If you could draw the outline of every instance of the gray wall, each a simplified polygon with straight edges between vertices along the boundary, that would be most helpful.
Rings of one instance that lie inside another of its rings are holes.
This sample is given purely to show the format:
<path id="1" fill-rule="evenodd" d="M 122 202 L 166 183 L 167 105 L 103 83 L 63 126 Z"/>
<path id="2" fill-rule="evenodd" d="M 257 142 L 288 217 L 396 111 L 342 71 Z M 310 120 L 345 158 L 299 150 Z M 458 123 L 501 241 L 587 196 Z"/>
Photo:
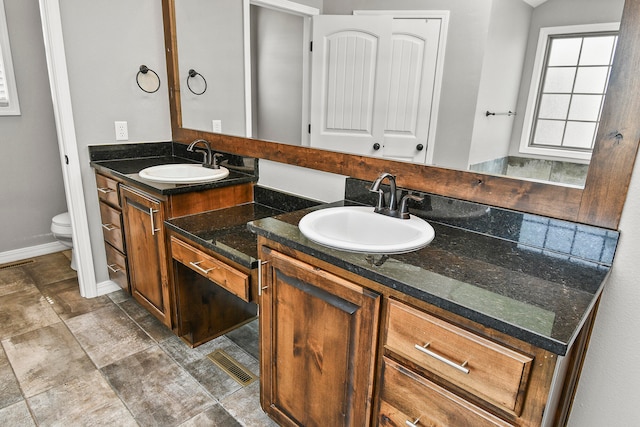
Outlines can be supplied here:
<path id="1" fill-rule="evenodd" d="M 97 1 L 75 0 L 60 0 L 61 14 L 76 134 L 82 171 L 82 175 L 97 281 L 102 282 L 108 278 L 94 173 L 90 167 L 87 147 L 91 145 L 115 143 L 114 121 L 128 121 L 129 142 L 167 141 L 171 139 L 161 2 L 157 0 L 103 0 Z M 140 90 L 134 80 L 140 64 L 145 64 L 159 74 L 161 86 L 157 92 L 149 94 Z"/>
<path id="2" fill-rule="evenodd" d="M 509 150 L 514 120 L 514 116 L 486 116 L 487 111 L 502 113 L 509 111 L 516 111 L 517 102 L 528 36 L 529 24 L 533 9 L 527 4 L 521 1 L 507 0 L 493 0 L 489 27 L 481 77 L 469 157 L 469 165 L 495 159 L 506 157 Z"/>
<path id="3" fill-rule="evenodd" d="M 179 59 L 180 88 L 183 124 L 184 128 L 212 131 L 212 119 L 222 120 L 222 133 L 234 135 L 245 136 L 243 28 L 242 2 L 238 0 L 177 0 L 176 5 L 176 19 Z M 207 81 L 207 92 L 198 96 L 189 91 L 186 82 L 189 69 L 194 69 L 203 75 Z"/>
<path id="4" fill-rule="evenodd" d="M 67 210 L 57 140 L 38 5 L 38 1 L 5 0 L 5 8 L 21 112 L 21 116 L 0 116 L 0 146 L 2 150 L 0 157 L 0 252 L 26 248 L 55 241 L 50 231 L 51 217 Z"/>
<path id="5" fill-rule="evenodd" d="M 302 145 L 302 110 L 303 48 L 302 44 L 304 23 L 302 17 L 262 7 L 251 6 L 252 87 L 253 129 L 253 137 L 265 140 L 277 141 L 295 145 Z"/>

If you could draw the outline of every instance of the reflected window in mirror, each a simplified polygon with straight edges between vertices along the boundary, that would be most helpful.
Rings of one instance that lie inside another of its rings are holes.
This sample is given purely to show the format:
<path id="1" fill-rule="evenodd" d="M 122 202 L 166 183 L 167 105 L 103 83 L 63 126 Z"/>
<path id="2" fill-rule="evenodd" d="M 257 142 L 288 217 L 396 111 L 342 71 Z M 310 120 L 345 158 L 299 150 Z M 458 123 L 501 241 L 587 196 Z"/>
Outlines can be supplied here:
<path id="1" fill-rule="evenodd" d="M 4 6 L 4 1 L 0 0 L 0 116 L 5 115 L 20 115 L 20 111 L 15 77 L 12 62 L 7 25 Z"/>
<path id="2" fill-rule="evenodd" d="M 531 91 L 536 96 L 531 96 L 526 112 L 525 125 L 520 147 L 520 153 L 556 156 L 579 162 L 589 161 L 593 149 L 612 64 L 617 38 L 618 23 L 604 24 L 541 28 Z"/>

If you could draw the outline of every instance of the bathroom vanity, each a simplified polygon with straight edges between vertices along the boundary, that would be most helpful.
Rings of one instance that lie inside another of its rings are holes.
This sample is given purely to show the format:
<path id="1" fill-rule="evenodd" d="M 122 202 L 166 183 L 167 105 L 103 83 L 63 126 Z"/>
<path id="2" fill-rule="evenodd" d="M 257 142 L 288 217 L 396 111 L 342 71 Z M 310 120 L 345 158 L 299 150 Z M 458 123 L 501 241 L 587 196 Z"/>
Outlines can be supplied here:
<path id="1" fill-rule="evenodd" d="M 117 250 L 129 272 L 131 295 L 191 346 L 198 345 L 260 316 L 261 380 L 261 407 L 281 425 L 460 425 L 517 426 L 562 425 L 568 415 L 596 307 L 611 266 L 619 234 L 615 231 L 421 193 L 422 202 L 412 201 L 412 213 L 428 220 L 435 230 L 435 239 L 425 248 L 399 255 L 370 255 L 333 249 L 312 242 L 303 235 L 297 225 L 308 212 L 339 206 L 374 206 L 376 195 L 369 191 L 370 182 L 348 178 L 344 201 L 325 205 L 254 186 L 255 175 L 233 171 L 227 179 L 203 185 L 184 186 L 149 184 L 136 175 L 146 165 L 185 160 L 169 155 L 120 160 L 112 159 L 94 160 L 104 223 L 106 247 Z M 123 238 L 111 235 L 118 228 Z"/>
<path id="2" fill-rule="evenodd" d="M 96 180 L 110 277 L 190 346 L 197 346 L 256 318 L 258 309 L 256 236 L 245 227 L 249 221 L 311 206 L 318 203 L 255 186 L 256 174 L 254 159 L 245 159 L 242 166 L 226 165 L 231 171 L 223 180 L 193 184 L 171 184 L 154 182 L 141 178 L 139 172 L 150 166 L 197 161 L 180 145 L 170 143 L 132 144 L 91 147 L 92 164 L 96 172 Z"/>
<path id="3" fill-rule="evenodd" d="M 248 226 L 257 233 L 262 274 L 260 313 L 262 407 L 281 425 L 359 425 L 518 426 L 563 425 L 567 417 L 596 306 L 609 270 L 618 237 L 617 232 L 426 195 L 424 202 L 411 212 L 428 217 L 437 235 L 427 248 L 402 255 L 374 256 L 331 249 L 308 240 L 296 225 L 309 210 L 253 221 Z M 335 205 L 370 201 L 366 182 L 348 179 L 347 191 L 352 200 Z"/>
<path id="4" fill-rule="evenodd" d="M 140 178 L 138 172 L 147 167 L 163 164 L 196 162 L 191 153 L 187 153 L 183 146 L 176 147 L 171 143 L 144 144 L 91 147 L 92 165 L 95 169 L 110 276 L 128 292 L 144 307 L 168 327 L 173 329 L 177 327 L 176 297 L 172 277 L 173 273 L 169 238 L 164 225 L 165 219 L 253 202 L 253 185 L 256 179 L 253 167 L 231 172 L 227 178 L 213 182 L 194 184 L 170 184 L 153 182 Z"/>

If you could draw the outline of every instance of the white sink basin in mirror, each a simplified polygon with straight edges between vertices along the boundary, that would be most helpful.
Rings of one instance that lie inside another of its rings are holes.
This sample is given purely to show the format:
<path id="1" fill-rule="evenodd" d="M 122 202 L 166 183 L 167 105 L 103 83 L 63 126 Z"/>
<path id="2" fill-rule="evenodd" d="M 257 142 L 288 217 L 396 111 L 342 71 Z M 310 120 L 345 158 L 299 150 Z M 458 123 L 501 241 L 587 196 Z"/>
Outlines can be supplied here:
<path id="1" fill-rule="evenodd" d="M 421 218 L 411 215 L 409 219 L 399 219 L 375 213 L 373 207 L 351 206 L 330 208 L 314 211 L 304 216 L 299 223 L 299 228 L 303 235 L 314 242 L 331 248 L 355 252 L 374 254 L 396 254 L 409 252 L 423 248 L 431 242 L 435 236 L 435 232 L 432 226 Z"/>
<path id="2" fill-rule="evenodd" d="M 163 183 L 186 184 L 211 182 L 225 178 L 229 175 L 229 169 L 222 167 L 218 169 L 206 168 L 199 164 L 165 164 L 149 167 L 144 169 L 139 172 L 139 176 L 144 179 L 155 182 Z"/>

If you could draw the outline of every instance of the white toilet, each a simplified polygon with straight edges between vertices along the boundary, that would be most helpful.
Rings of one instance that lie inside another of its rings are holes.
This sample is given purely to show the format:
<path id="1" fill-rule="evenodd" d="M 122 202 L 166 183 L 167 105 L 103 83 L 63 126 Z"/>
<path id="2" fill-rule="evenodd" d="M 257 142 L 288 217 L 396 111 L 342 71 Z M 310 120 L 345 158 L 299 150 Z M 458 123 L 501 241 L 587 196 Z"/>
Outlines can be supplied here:
<path id="1" fill-rule="evenodd" d="M 56 215 L 52 219 L 51 226 L 51 230 L 54 236 L 59 242 L 68 247 L 72 249 L 71 269 L 76 270 L 75 256 L 73 252 L 72 231 L 70 216 L 68 212 L 67 212 Z"/>

